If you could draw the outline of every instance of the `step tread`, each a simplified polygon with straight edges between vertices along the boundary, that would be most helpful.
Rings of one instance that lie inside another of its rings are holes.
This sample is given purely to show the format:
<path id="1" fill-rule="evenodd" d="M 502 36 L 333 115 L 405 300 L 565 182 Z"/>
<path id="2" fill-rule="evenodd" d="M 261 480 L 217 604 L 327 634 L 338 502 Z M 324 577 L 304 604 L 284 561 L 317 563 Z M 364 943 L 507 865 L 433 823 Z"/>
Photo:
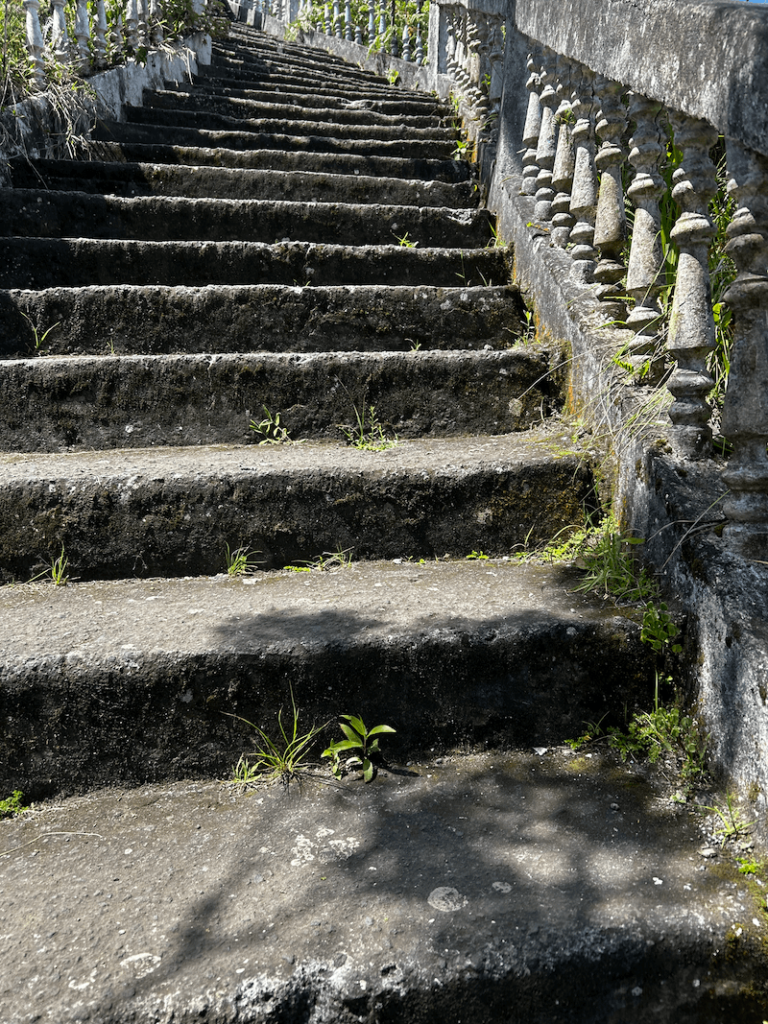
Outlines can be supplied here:
<path id="1" fill-rule="evenodd" d="M 160 1005 L 169 1020 L 202 1017 L 213 1022 L 296 1020 L 296 1006 L 311 1005 L 318 1024 L 359 1019 L 417 1020 L 429 1024 L 475 1019 L 541 1024 L 566 1019 L 572 1024 L 624 1020 L 704 1020 L 714 1003 L 718 1020 L 754 1019 L 746 1007 L 762 969 L 759 950 L 761 907 L 725 857 L 706 863 L 695 853 L 702 840 L 694 815 L 673 815 L 664 806 L 663 791 L 628 767 L 595 758 L 593 771 L 576 770 L 577 758 L 556 752 L 459 756 L 392 765 L 367 786 L 353 780 L 326 786 L 312 780 L 239 794 L 213 781 L 104 791 L 40 806 L 30 815 L 3 824 L 3 856 L 0 866 L 6 936 L 0 967 L 14 982 L 5 996 L 5 1024 L 22 1024 L 32 1013 L 69 1024 L 83 1019 L 83 990 L 101 1020 L 150 1020 Z M 744 922 L 737 956 L 721 955 L 734 945 L 734 922 Z M 723 872 L 739 893 L 724 891 Z"/>

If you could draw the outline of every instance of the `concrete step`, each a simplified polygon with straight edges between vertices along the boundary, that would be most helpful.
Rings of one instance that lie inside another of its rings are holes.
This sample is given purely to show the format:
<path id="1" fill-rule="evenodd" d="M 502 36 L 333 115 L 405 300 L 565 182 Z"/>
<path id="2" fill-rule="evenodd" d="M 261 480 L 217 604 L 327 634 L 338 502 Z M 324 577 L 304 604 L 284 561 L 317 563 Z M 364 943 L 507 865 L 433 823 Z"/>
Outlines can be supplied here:
<path id="1" fill-rule="evenodd" d="M 0 589 L 4 639 L 0 701 L 4 756 L 0 764 L 0 788 L 20 788 L 31 798 L 111 785 L 128 786 L 169 779 L 224 777 L 253 740 L 252 732 L 228 713 L 267 725 L 287 703 L 289 679 L 306 728 L 344 713 L 362 713 L 368 725 L 388 723 L 398 730 L 386 743 L 388 756 L 410 758 L 459 743 L 502 742 L 507 747 L 548 745 L 582 733 L 585 722 L 617 715 L 652 696 L 654 660 L 637 623 L 594 597 L 572 593 L 580 578 L 576 571 L 493 561 L 407 563 L 355 563 L 340 570 L 257 572 L 249 577 L 71 583 L 64 588 L 41 582 Z M 224 543 L 214 553 L 223 572 Z"/>
<path id="2" fill-rule="evenodd" d="M 171 82 L 164 82 L 164 92 L 182 97 L 198 97 L 216 100 L 242 100 L 268 107 L 280 107 L 286 104 L 297 111 L 316 108 L 320 94 L 286 90 L 282 97 L 273 89 L 261 89 L 257 84 L 249 88 L 241 83 L 241 87 L 222 85 L 211 79 L 200 79 L 192 84 Z M 396 99 L 364 99 L 345 96 L 322 95 L 322 109 L 335 109 L 341 113 L 362 112 L 388 116 L 428 118 L 448 122 L 454 116 L 452 108 L 433 97 L 418 93 Z"/>
<path id="3" fill-rule="evenodd" d="M 202 240 L 220 242 L 241 241 L 271 244 L 278 241 L 331 242 L 338 245 L 390 245 L 403 239 L 403 243 L 436 248 L 480 248 L 492 241 L 491 217 L 486 210 L 455 210 L 409 206 L 356 205 L 345 202 L 283 202 L 268 200 L 191 199 L 178 197 L 149 197 L 129 198 L 89 195 L 79 192 L 13 189 L 0 207 L 0 237 L 126 239 L 160 242 Z M 340 188 L 337 199 L 344 194 Z"/>
<path id="4" fill-rule="evenodd" d="M 258 350 L 283 352 L 361 351 L 508 348 L 524 330 L 519 292 L 511 287 L 478 288 L 394 287 L 385 286 L 299 287 L 275 285 L 185 287 L 120 285 L 0 292 L 0 359 L 43 353 L 47 355 L 84 354 L 230 353 Z"/>
<path id="5" fill-rule="evenodd" d="M 259 134 L 275 134 L 339 140 L 356 140 L 366 142 L 439 143 L 454 149 L 458 135 L 454 128 L 437 126 L 415 127 L 404 124 L 380 124 L 358 123 L 356 119 L 334 122 L 332 109 L 317 118 L 307 117 L 296 119 L 285 116 L 267 117 L 248 117 L 244 110 L 234 117 L 213 111 L 212 104 L 205 109 L 193 110 L 149 105 L 125 109 L 125 121 L 130 124 L 150 124 L 159 128 L 184 128 L 211 131 L 251 132 Z"/>
<path id="6" fill-rule="evenodd" d="M 375 406 L 378 418 L 403 438 L 447 436 L 488 431 L 497 434 L 528 428 L 552 412 L 558 401 L 547 351 L 523 348 L 501 352 L 414 352 L 410 353 L 279 355 L 260 352 L 248 355 L 114 356 L 43 358 L 0 362 L 0 451 L 60 451 L 63 447 L 94 448 L 243 443 L 254 437 L 248 423 L 263 420 L 263 407 L 279 414 L 292 439 L 343 437 L 337 424 L 354 421 L 354 410 Z"/>
<path id="7" fill-rule="evenodd" d="M 269 283 L 300 286 L 308 285 L 379 284 L 416 286 L 499 285 L 507 283 L 508 275 L 505 252 L 499 249 L 471 250 L 412 248 L 400 246 L 367 246 L 317 245 L 299 242 L 274 245 L 244 242 L 148 242 L 127 240 L 11 238 L 6 239 L 0 252 L 0 289 L 37 288 L 132 284 L 197 285 Z"/>
<path id="8" fill-rule="evenodd" d="M 315 97 L 330 97 L 354 99 L 387 100 L 396 102 L 402 98 L 409 102 L 418 100 L 418 94 L 405 92 L 400 89 L 389 86 L 380 79 L 367 83 L 330 81 L 320 74 L 310 83 L 302 73 L 296 75 L 275 73 L 269 74 L 259 74 L 245 66 L 229 62 L 207 65 L 199 65 L 197 74 L 192 76 L 193 83 L 201 82 L 214 83 L 218 86 L 237 88 L 249 87 L 272 91 L 284 96 L 301 93 L 305 96 L 309 93 Z M 436 100 L 428 98 L 424 100 L 425 106 L 434 106 Z"/>
<path id="9" fill-rule="evenodd" d="M 374 110 L 375 101 L 369 101 L 371 106 L 365 106 L 365 101 L 349 101 L 321 107 L 313 97 L 305 97 L 305 101 L 314 100 L 315 105 L 278 102 L 263 102 L 247 96 L 237 97 L 191 89 L 181 90 L 146 90 L 144 96 L 144 107 L 171 110 L 199 111 L 243 119 L 266 118 L 288 121 L 332 122 L 336 124 L 347 124 L 391 127 L 395 128 L 399 126 L 423 130 L 445 128 L 444 118 L 435 114 L 427 115 L 406 113 L 399 104 L 389 113 Z"/>
<path id="10" fill-rule="evenodd" d="M 280 567 L 333 549 L 353 547 L 357 558 L 463 556 L 480 547 L 491 556 L 509 554 L 517 545 L 544 543 L 565 527 L 580 521 L 593 486 L 588 456 L 564 435 L 539 430 L 501 436 L 407 440 L 381 452 L 358 450 L 343 443 L 321 443 L 140 449 L 44 454 L 0 454 L 0 581 L 29 579 L 42 558 L 57 557 L 63 544 L 71 561 L 73 575 L 86 579 L 142 575 L 197 575 L 220 571 L 224 546 L 244 543 L 260 551 L 266 567 Z M 355 427 L 355 410 L 350 399 L 348 424 Z"/>
<path id="11" fill-rule="evenodd" d="M 666 790 L 630 766 L 551 751 L 400 761 L 367 786 L 353 779 L 331 787 L 313 779 L 239 794 L 211 781 L 115 790 L 116 774 L 103 791 L 38 807 L 27 815 L 4 823 L 0 879 L 6 936 L 0 954 L 5 1024 L 24 1024 L 35 1017 L 70 1024 L 89 1018 L 102 1024 L 201 1019 L 214 1024 L 310 1021 L 314 1024 L 351 1024 L 360 1020 L 442 1024 L 503 1021 L 507 1024 L 690 1024 L 708 1021 L 760 1022 L 768 1013 L 762 980 L 763 902 L 726 851 L 711 859 L 700 857 L 702 816 L 670 805 Z M 109 708 L 136 672 L 121 651 L 125 672 L 103 691 Z M 360 695 L 366 722 L 381 721 L 365 712 L 378 687 L 370 684 Z M 206 749 L 194 736 L 185 753 Z M 79 692 L 66 690 L 64 709 Z"/>
<path id="12" fill-rule="evenodd" d="M 162 164 L 40 159 L 32 161 L 20 158 L 11 162 L 12 180 L 15 188 L 74 191 L 130 197 L 138 195 L 160 195 L 192 198 L 253 199 L 292 202 L 327 202 L 342 194 L 346 203 L 361 204 L 383 203 L 403 206 L 413 203 L 423 208 L 447 207 L 455 209 L 467 209 L 477 206 L 477 187 L 470 181 L 449 184 L 444 182 L 350 174 L 328 174 L 295 171 L 287 176 L 283 171 L 237 168 Z"/>
<path id="13" fill-rule="evenodd" d="M 145 124 L 125 122 L 100 121 L 94 130 L 93 137 L 96 141 L 156 144 L 160 138 L 165 145 L 211 148 L 297 151 L 334 154 L 339 153 L 372 157 L 411 158 L 418 157 L 425 160 L 450 160 L 455 146 L 451 141 L 434 140 L 408 141 L 344 137 L 344 131 L 337 137 L 321 135 L 319 129 L 317 134 L 291 134 L 241 129 L 219 130 L 191 127 L 175 127 L 171 124 L 161 125 L 155 122 Z"/>
<path id="14" fill-rule="evenodd" d="M 145 143 L 107 141 L 91 142 L 82 148 L 85 156 L 108 161 L 156 163 L 172 165 L 213 166 L 234 169 L 267 169 L 285 173 L 306 172 L 350 176 L 390 176 L 394 178 L 435 180 L 446 183 L 468 182 L 472 172 L 471 164 L 466 161 L 406 157 L 402 158 L 375 156 L 345 153 L 322 153 L 268 149 L 252 151 L 200 146 L 181 146 L 161 144 L 150 138 Z"/>

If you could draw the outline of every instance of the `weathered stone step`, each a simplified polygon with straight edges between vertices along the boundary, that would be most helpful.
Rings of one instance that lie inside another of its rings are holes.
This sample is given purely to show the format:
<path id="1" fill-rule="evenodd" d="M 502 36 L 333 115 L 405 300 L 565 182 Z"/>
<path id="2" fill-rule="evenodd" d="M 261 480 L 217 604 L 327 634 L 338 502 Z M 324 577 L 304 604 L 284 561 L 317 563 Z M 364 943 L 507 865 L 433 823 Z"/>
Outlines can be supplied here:
<path id="1" fill-rule="evenodd" d="M 435 349 L 507 348 L 523 330 L 520 295 L 514 287 L 460 288 L 362 286 L 301 288 L 275 285 L 187 287 L 121 285 L 78 289 L 54 288 L 38 291 L 0 291 L 0 357 L 26 356 L 38 351 L 48 354 L 226 353 L 259 350 L 293 352 Z"/>
<path id="2" fill-rule="evenodd" d="M 221 147 L 180 146 L 159 144 L 148 133 L 144 133 L 145 143 L 101 141 L 88 143 L 82 149 L 84 155 L 108 161 L 144 162 L 174 165 L 215 166 L 236 169 L 266 169 L 289 173 L 297 172 L 330 174 L 349 176 L 388 176 L 404 179 L 434 180 L 446 183 L 468 182 L 473 168 L 467 161 L 372 156 L 344 153 L 289 152 L 272 149 L 258 150 L 231 150 Z"/>
<path id="3" fill-rule="evenodd" d="M 241 284 L 326 285 L 361 284 L 470 286 L 506 284 L 509 275 L 503 249 L 470 250 L 409 248 L 401 246 L 368 246 L 318 245 L 300 242 L 272 245 L 244 242 L 146 242 L 126 240 L 13 238 L 7 238 L 0 250 L 0 289 L 82 287 L 90 285 L 152 284 L 175 285 Z"/>
<path id="4" fill-rule="evenodd" d="M 281 240 L 354 245 L 363 240 L 367 245 L 388 244 L 405 239 L 402 243 L 441 248 L 481 247 L 490 243 L 492 218 L 486 210 L 453 210 L 414 206 L 355 205 L 343 202 L 277 202 L 273 200 L 192 199 L 175 197 L 148 197 L 126 198 L 70 192 L 11 189 L 0 208 L 0 237 L 17 236 L 47 238 L 133 239 L 158 242 L 200 240 L 221 242 L 236 241 L 271 243 Z"/>
<path id="5" fill-rule="evenodd" d="M 454 145 L 451 141 L 432 140 L 410 141 L 358 138 L 334 137 L 320 134 L 308 135 L 281 134 L 248 129 L 218 130 L 189 127 L 175 127 L 171 124 L 100 121 L 93 132 L 93 139 L 106 142 L 137 143 L 156 145 L 159 133 L 165 145 L 243 150 L 254 149 L 296 151 L 307 151 L 317 153 L 357 155 L 372 157 L 407 158 L 414 159 L 415 155 L 424 160 L 450 160 Z"/>
<path id="6" fill-rule="evenodd" d="M 445 207 L 465 209 L 477 206 L 477 186 L 470 182 L 447 183 L 432 181 L 350 174 L 342 175 L 295 171 L 289 174 L 273 170 L 144 163 L 131 163 L 17 158 L 11 161 L 12 181 L 15 188 L 73 191 L 126 196 L 157 195 L 199 198 L 279 200 L 290 202 L 327 202 L 342 193 L 346 203 L 362 204 L 383 203 L 403 206 L 414 203 L 423 208 Z"/>
<path id="7" fill-rule="evenodd" d="M 205 110 L 168 109 L 156 106 L 125 108 L 126 122 L 130 124 L 150 124 L 159 128 L 190 128 L 209 131 L 253 132 L 259 134 L 275 134 L 339 140 L 374 141 L 413 143 L 442 143 L 448 147 L 455 147 L 457 134 L 454 128 L 432 126 L 425 128 L 394 124 L 387 125 L 350 122 L 336 123 L 331 120 L 333 112 L 328 110 L 326 118 L 296 120 L 288 117 L 262 118 L 251 118 L 244 116 L 229 116 Z"/>
<path id="8" fill-rule="evenodd" d="M 552 378 L 548 351 L 521 348 L 502 352 L 436 352 L 279 355 L 260 352 L 245 355 L 99 356 L 0 361 L 0 451 L 60 451 L 62 447 L 93 448 L 245 443 L 257 437 L 248 424 L 264 419 L 264 407 L 277 414 L 293 440 L 316 438 L 343 439 L 338 424 L 354 422 L 354 410 L 375 406 L 377 417 L 404 438 L 489 432 L 499 434 L 537 425 L 559 400 Z"/>
<path id="9" fill-rule="evenodd" d="M 27 816 L 4 822 L 0 879 L 6 936 L 0 957 L 6 1024 L 25 1024 L 35 1017 L 70 1024 L 87 1018 L 106 1024 L 204 1020 L 210 1024 L 298 1022 L 333 1024 L 383 1020 L 400 1024 L 464 1024 L 468 1021 L 544 1024 L 758 1022 L 768 1015 L 764 989 L 763 908 L 759 886 L 740 875 L 728 849 L 712 860 L 700 858 L 702 819 L 687 807 L 674 811 L 660 782 L 597 752 L 589 759 L 562 751 L 460 755 L 397 763 L 367 786 L 352 778 L 333 786 L 311 779 L 239 793 L 214 782 L 187 782 L 129 790 L 114 788 L 125 760 L 143 750 L 150 768 L 164 745 L 149 746 L 162 718 L 144 711 L 147 732 L 126 743 L 104 791 L 40 806 Z M 136 712 L 124 698 L 141 662 L 120 651 L 102 694 L 101 722 L 112 722 L 115 738 Z M 367 710 L 381 704 L 374 676 L 335 709 L 361 711 L 367 723 L 396 721 L 385 703 L 383 718 Z M 58 711 L 75 732 L 78 687 L 60 688 Z M 209 753 L 205 741 L 187 724 L 186 760 Z M 126 611 L 93 594 L 117 627 Z M 59 729 L 51 727 L 51 754 L 69 775 L 74 766 L 55 753 Z M 59 684 L 72 671 L 73 659 L 62 660 Z M 235 623 L 225 623 L 222 636 L 231 644 Z M 269 616 L 282 640 L 286 621 Z M 401 725 L 423 719 L 406 709 Z M 134 705 L 146 708 L 149 693 L 142 691 Z M 255 719 L 273 731 L 274 716 Z M 180 690 L 173 709 L 188 707 Z M 244 731 L 241 749 L 253 743 Z"/>
<path id="10" fill-rule="evenodd" d="M 531 431 L 497 437 L 409 440 L 381 452 L 362 451 L 345 445 L 315 442 L 297 445 L 260 445 L 141 449 L 45 454 L 0 454 L 0 581 L 29 579 L 42 558 L 58 557 L 63 544 L 74 575 L 87 579 L 143 575 L 198 575 L 221 571 L 224 546 L 244 543 L 260 551 L 266 567 L 279 567 L 329 551 L 353 547 L 357 558 L 463 556 L 478 548 L 493 556 L 507 554 L 519 545 L 544 543 L 565 527 L 582 520 L 582 507 L 593 487 L 587 458 L 563 435 Z M 355 426 L 355 412 L 350 400 L 349 424 Z"/>
<path id="11" fill-rule="evenodd" d="M 406 93 L 399 89 L 376 83 L 366 84 L 329 82 L 323 75 L 316 75 L 310 90 L 303 75 L 280 74 L 260 75 L 240 66 L 232 64 L 198 65 L 197 74 L 192 76 L 193 83 L 200 81 L 226 87 L 243 88 L 245 83 L 250 88 L 274 91 L 284 95 L 299 93 L 304 95 L 342 97 L 353 99 L 391 100 L 396 102 L 403 98 L 410 102 L 419 96 L 415 93 Z M 426 99 L 425 104 L 435 104 L 435 99 Z"/>
<path id="12" fill-rule="evenodd" d="M 0 589 L 0 612 L 4 626 L 4 654 L 0 669 L 0 718 L 4 756 L 0 764 L 0 788 L 20 788 L 29 796 L 181 778 L 225 776 L 255 737 L 227 712 L 267 726 L 288 703 L 290 680 L 305 729 L 343 713 L 362 713 L 368 726 L 384 722 L 398 729 L 385 745 L 390 755 L 409 755 L 460 742 L 492 741 L 526 747 L 562 742 L 609 713 L 623 721 L 624 706 L 651 699 L 654 662 L 649 646 L 640 643 L 638 624 L 594 597 L 572 593 L 580 578 L 574 570 L 525 566 L 500 561 L 401 563 L 355 563 L 339 571 L 258 572 L 244 579 L 215 578 L 20 585 Z M 219 571 L 225 572 L 224 541 L 213 552 Z"/>
<path id="13" fill-rule="evenodd" d="M 315 105 L 300 105 L 287 103 L 263 102 L 247 97 L 235 97 L 190 90 L 146 90 L 144 97 L 144 107 L 156 109 L 199 111 L 223 115 L 233 118 L 266 118 L 296 121 L 309 121 L 315 123 L 330 121 L 338 125 L 345 124 L 398 127 L 402 126 L 420 130 L 445 128 L 444 119 L 436 115 L 408 114 L 399 109 L 389 113 L 380 112 L 361 105 L 338 104 L 330 106 L 320 106 L 314 97 L 307 97 L 313 101 Z"/>
<path id="14" fill-rule="evenodd" d="M 277 95 L 274 89 L 260 90 L 258 86 L 237 88 L 229 86 L 221 86 L 207 78 L 192 85 L 185 83 L 165 82 L 164 92 L 182 96 L 210 97 L 216 99 L 244 100 L 270 107 L 287 105 L 298 110 L 316 107 L 320 94 L 313 90 L 311 94 L 292 90 L 281 96 Z M 452 110 L 432 97 L 417 94 L 420 98 L 409 97 L 396 100 L 351 98 L 326 95 L 322 96 L 323 109 L 334 109 L 345 112 L 360 111 L 388 116 L 419 117 L 433 118 L 442 121 L 453 116 Z"/>

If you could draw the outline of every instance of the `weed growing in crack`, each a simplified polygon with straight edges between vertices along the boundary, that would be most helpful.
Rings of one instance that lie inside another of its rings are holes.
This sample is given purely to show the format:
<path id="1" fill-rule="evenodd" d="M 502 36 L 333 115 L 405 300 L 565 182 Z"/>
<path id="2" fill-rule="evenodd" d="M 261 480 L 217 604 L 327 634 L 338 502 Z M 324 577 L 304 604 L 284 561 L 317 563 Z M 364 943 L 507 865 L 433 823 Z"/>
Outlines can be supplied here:
<path id="1" fill-rule="evenodd" d="M 257 749 L 253 752 L 244 752 L 233 769 L 231 782 L 239 786 L 247 786 L 258 782 L 279 780 L 288 783 L 318 763 L 309 760 L 312 744 L 325 725 L 319 727 L 314 725 L 305 733 L 299 733 L 299 714 L 291 687 L 292 720 L 287 729 L 283 722 L 281 709 L 278 714 L 278 735 L 273 739 L 261 728 L 243 717 L 224 712 L 228 716 L 243 722 L 253 729 L 257 737 Z"/>
<path id="2" fill-rule="evenodd" d="M 57 558 L 52 558 L 51 560 L 41 572 L 31 578 L 29 582 L 33 582 L 46 576 L 56 586 L 65 586 L 70 582 L 69 569 L 69 560 L 65 553 L 64 545 L 62 545 L 61 552 Z"/>
<path id="3" fill-rule="evenodd" d="M 275 444 L 297 444 L 302 442 L 293 440 L 285 427 L 281 423 L 280 412 L 273 416 L 264 404 L 263 410 L 266 417 L 259 422 L 251 420 L 249 427 L 260 439 L 258 445 Z"/>
<path id="4" fill-rule="evenodd" d="M 26 808 L 23 802 L 23 793 L 19 790 L 15 790 L 10 797 L 0 800 L 0 820 L 21 814 Z"/>
<path id="5" fill-rule="evenodd" d="M 361 769 L 366 783 L 373 779 L 376 770 L 371 759 L 380 753 L 379 742 L 379 734 L 392 734 L 397 731 L 388 725 L 380 725 L 368 730 L 359 716 L 341 715 L 349 724 L 339 722 L 340 729 L 344 733 L 345 739 L 331 743 L 321 756 L 331 758 L 331 770 L 334 777 L 339 778 L 348 771 Z M 341 755 L 354 750 L 356 752 L 342 759 Z"/>
<path id="6" fill-rule="evenodd" d="M 387 436 L 384 425 L 376 417 L 375 408 L 372 404 L 367 410 L 364 406 L 361 413 L 355 406 L 356 428 L 340 427 L 349 445 L 359 450 L 372 451 L 376 452 L 385 450 L 395 446 L 399 440 L 397 436 L 391 437 Z"/>
<path id="7" fill-rule="evenodd" d="M 241 546 L 233 550 L 226 544 L 225 558 L 227 574 L 231 577 L 240 577 L 253 574 L 258 569 L 259 563 L 253 556 L 260 554 L 262 552 L 249 550 L 246 546 Z"/>

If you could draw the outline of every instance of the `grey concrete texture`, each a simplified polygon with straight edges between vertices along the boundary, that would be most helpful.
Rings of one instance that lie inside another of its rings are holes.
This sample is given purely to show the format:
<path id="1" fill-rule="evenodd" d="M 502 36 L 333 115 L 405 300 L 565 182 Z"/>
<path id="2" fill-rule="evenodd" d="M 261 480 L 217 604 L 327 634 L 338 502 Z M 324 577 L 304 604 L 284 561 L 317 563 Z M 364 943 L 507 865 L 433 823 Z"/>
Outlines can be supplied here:
<path id="1" fill-rule="evenodd" d="M 508 748 L 554 743 L 582 734 L 587 720 L 621 725 L 627 708 L 647 705 L 653 691 L 656 656 L 641 639 L 637 612 L 575 592 L 581 574 L 561 567 L 533 567 L 500 560 L 411 562 L 404 556 L 396 562 L 365 563 L 308 572 L 256 570 L 251 576 L 78 582 L 62 587 L 42 582 L 0 588 L 3 635 L 0 674 L 1 790 L 21 789 L 32 798 L 96 788 L 226 774 L 243 751 L 252 749 L 253 731 L 232 714 L 264 726 L 276 720 L 281 706 L 290 717 L 290 688 L 302 710 L 300 724 L 322 723 L 344 713 L 363 711 L 369 726 L 383 722 L 397 729 L 386 748 L 402 758 L 457 744 L 496 743 Z M 225 544 L 213 545 L 220 570 L 225 567 Z"/>
<path id="2" fill-rule="evenodd" d="M 724 0 L 568 0 L 553 5 L 534 0 L 514 0 L 509 9 L 518 31 L 668 107 L 710 122 L 722 133 L 738 139 L 759 152 L 768 154 L 768 10 L 763 6 Z"/>
<path id="3" fill-rule="evenodd" d="M 500 248 L 475 250 L 402 247 L 396 242 L 389 246 L 351 246 L 293 242 L 280 243 L 191 241 L 171 242 L 150 242 L 114 239 L 62 238 L 51 239 L 7 238 L 0 251 L 0 287 L 7 289 L 81 288 L 91 285 L 230 285 L 275 284 L 298 286 L 378 284 L 414 286 L 474 286 L 505 285 L 509 278 L 506 251 Z"/>
<path id="4" fill-rule="evenodd" d="M 174 447 L 37 454 L 0 454 L 0 580 L 28 580 L 33 566 L 64 545 L 71 558 L 72 572 L 86 579 L 218 572 L 225 545 L 246 544 L 260 551 L 266 567 L 278 567 L 352 545 L 358 558 L 462 556 L 476 548 L 495 555 L 508 554 L 516 545 L 544 543 L 563 528 L 579 522 L 593 487 L 589 455 L 569 440 L 541 430 L 509 435 L 408 440 L 382 452 L 361 451 L 341 443 L 310 442 L 299 445 Z"/>
<path id="5" fill-rule="evenodd" d="M 166 444 L 246 443 L 255 437 L 249 423 L 264 420 L 264 408 L 277 415 L 293 441 L 311 438 L 343 439 L 340 425 L 354 426 L 355 412 L 375 408 L 377 418 L 400 437 L 446 436 L 490 431 L 500 434 L 538 425 L 561 405 L 558 384 L 547 350 L 520 347 L 502 352 L 423 352 L 364 354 L 298 354 L 109 356 L 0 361 L 0 390 L 5 396 L 0 412 L 0 451 L 57 451 L 63 448 L 145 447 Z"/>
<path id="6" fill-rule="evenodd" d="M 88 152 L 104 160 L 189 164 L 206 167 L 269 169 L 281 172 L 295 171 L 328 174 L 359 175 L 383 175 L 405 179 L 412 178 L 430 179 L 442 182 L 466 182 L 470 179 L 471 168 L 469 162 L 446 159 L 397 158 L 384 156 L 368 156 L 345 153 L 287 152 L 276 150 L 237 150 L 218 147 L 163 145 L 151 139 L 144 143 L 99 141 L 89 144 Z"/>
<path id="7" fill-rule="evenodd" d="M 475 207 L 477 202 L 477 184 L 468 180 L 452 184 L 434 180 L 376 177 L 372 175 L 323 173 L 294 171 L 289 176 L 280 170 L 216 167 L 76 160 L 48 161 L 36 161 L 33 170 L 27 161 L 16 161 L 10 166 L 13 188 L 38 188 L 42 184 L 51 190 L 86 192 L 130 197 L 141 195 L 183 196 L 191 198 L 250 199 L 320 203 L 336 200 L 342 193 L 346 203 L 363 204 L 383 203 L 404 206 L 414 203 L 423 209 L 441 207 L 464 209 Z"/>
<path id="8" fill-rule="evenodd" d="M 270 285 L 187 287 L 117 285 L 0 292 L 3 327 L 0 350 L 3 357 L 72 354 L 243 353 L 258 350 L 302 353 L 328 351 L 409 351 L 414 348 L 452 350 L 460 338 L 464 349 L 507 348 L 523 331 L 521 298 L 515 287 L 457 287 L 353 285 L 338 287 L 302 287 Z"/>
<path id="9" fill-rule="evenodd" d="M 85 196 L 78 190 L 40 195 L 40 190 L 12 189 L 0 210 L 0 237 L 47 237 L 121 239 L 144 241 L 240 241 L 270 244 L 280 241 L 326 242 L 332 236 L 336 245 L 392 245 L 404 238 L 414 246 L 445 248 L 480 248 L 493 244 L 492 217 L 484 210 L 434 208 L 415 206 L 416 196 L 409 196 L 409 205 L 355 204 L 346 200 L 343 176 L 337 179 L 337 192 L 320 205 L 317 200 L 298 202 L 252 199 L 185 198 L 173 196 L 120 198 L 112 195 Z"/>
<path id="10" fill-rule="evenodd" d="M 97 1022 L 101 1024 L 243 1024 L 344 1024 L 397 1021 L 418 1024 L 504 1021 L 508 1024 L 708 1024 L 715 1021 L 760 1021 L 767 1013 L 763 936 L 768 923 L 760 888 L 737 873 L 727 855 L 704 859 L 696 819 L 631 767 L 542 748 L 542 753 L 467 755 L 386 767 L 368 787 L 350 778 L 332 786 L 313 779 L 238 793 L 212 782 L 109 790 L 36 808 L 28 817 L 0 823 L 0 883 L 4 923 L 0 970 L 4 1024 Z"/>
<path id="11" fill-rule="evenodd" d="M 234 127 L 228 130 L 208 129 L 200 127 L 178 127 L 163 125 L 162 135 L 163 143 L 168 145 L 241 150 L 258 149 L 398 158 L 413 158 L 415 152 L 423 159 L 449 160 L 455 147 L 455 139 L 421 139 L 415 149 L 410 140 L 390 139 L 345 138 L 341 131 L 331 136 L 291 134 L 290 132 L 271 132 L 249 131 Z M 157 143 L 157 132 L 152 124 L 129 123 L 113 121 L 100 121 L 93 134 L 94 140 L 148 144 Z"/>

